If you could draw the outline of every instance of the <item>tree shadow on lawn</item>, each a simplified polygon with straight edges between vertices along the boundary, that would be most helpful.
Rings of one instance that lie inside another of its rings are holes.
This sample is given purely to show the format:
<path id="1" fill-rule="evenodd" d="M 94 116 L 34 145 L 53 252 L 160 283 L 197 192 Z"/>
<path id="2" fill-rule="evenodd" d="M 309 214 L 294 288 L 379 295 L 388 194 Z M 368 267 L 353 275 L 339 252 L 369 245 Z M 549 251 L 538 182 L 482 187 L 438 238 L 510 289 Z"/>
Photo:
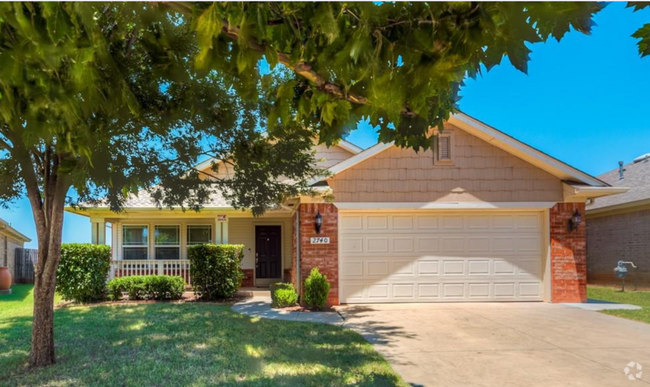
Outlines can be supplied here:
<path id="1" fill-rule="evenodd" d="M 7 370 L 0 385 L 35 386 L 53 385 L 62 386 L 90 385 L 95 386 L 192 386 L 225 385 L 268 386 L 274 385 L 296 386 L 349 385 L 384 386 L 405 385 L 383 358 L 359 335 L 346 329 L 322 324 L 264 320 L 236 314 L 226 306 L 203 304 L 146 304 L 64 308 L 55 312 L 55 336 L 58 357 L 56 366 L 30 371 L 25 368 L 29 349 L 31 318 L 26 316 L 0 320 L 0 346 L 4 348 L 0 355 L 0 369 Z"/>

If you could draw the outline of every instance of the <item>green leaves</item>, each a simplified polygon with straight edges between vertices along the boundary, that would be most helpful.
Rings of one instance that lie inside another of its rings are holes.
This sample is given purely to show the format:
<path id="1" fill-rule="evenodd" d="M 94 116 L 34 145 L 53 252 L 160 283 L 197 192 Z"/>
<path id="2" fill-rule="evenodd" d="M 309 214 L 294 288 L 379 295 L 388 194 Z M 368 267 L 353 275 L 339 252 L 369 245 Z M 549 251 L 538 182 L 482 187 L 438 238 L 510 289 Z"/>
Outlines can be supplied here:
<path id="1" fill-rule="evenodd" d="M 197 41 L 200 51 L 195 60 L 196 66 L 199 68 L 207 68 L 209 64 L 209 56 L 213 48 L 213 38 L 219 34 L 223 27 L 222 16 L 219 11 L 217 3 L 214 3 L 206 9 L 202 11 L 195 21 L 194 29 L 196 32 Z"/>
<path id="2" fill-rule="evenodd" d="M 641 40 L 637 43 L 640 55 L 643 57 L 650 55 L 650 22 L 636 31 L 632 36 L 632 37 L 636 38 Z M 628 2 L 627 8 L 634 8 L 634 12 L 650 7 L 650 2 Z"/>
<path id="3" fill-rule="evenodd" d="M 316 8 L 313 16 L 310 21 L 314 28 L 320 31 L 326 38 L 329 45 L 339 37 L 339 29 L 334 12 L 330 4 L 324 2 L 323 6 Z"/>
<path id="4" fill-rule="evenodd" d="M 639 51 L 642 57 L 650 55 L 650 23 L 646 24 L 632 35 L 635 39 L 636 38 L 641 40 L 637 43 Z"/>
<path id="5" fill-rule="evenodd" d="M 484 65 L 488 70 L 499 63 L 505 55 L 517 69 L 526 73 L 531 51 L 530 44 L 544 41 L 550 37 L 560 40 L 572 28 L 583 33 L 589 33 L 593 25 L 592 16 L 604 7 L 599 3 L 566 2 L 562 3 L 464 3 L 446 2 L 424 3 L 346 3 L 315 2 L 311 3 L 240 3 L 214 4 L 199 13 L 200 23 L 196 23 L 198 36 L 217 36 L 230 44 L 212 62 L 212 68 L 219 71 L 238 69 L 234 86 L 243 85 L 247 88 L 259 85 L 258 73 L 253 70 L 253 58 L 243 55 L 247 51 L 265 55 L 272 67 L 273 88 L 296 78 L 286 76 L 286 70 L 292 70 L 302 78 L 300 88 L 282 102 L 278 96 L 273 96 L 275 109 L 270 113 L 269 126 L 291 123 L 313 128 L 320 139 L 333 138 L 346 132 L 350 117 L 369 116 L 401 144 L 417 147 L 427 143 L 424 135 L 428 126 L 435 126 L 454 109 L 460 85 L 466 75 L 475 76 Z M 220 22 L 226 21 L 226 29 L 210 29 L 208 13 L 214 12 L 220 6 Z M 201 54 L 210 49 L 211 40 L 199 39 Z M 196 58 L 199 66 L 205 65 L 203 53 Z M 327 94 L 330 99 L 324 100 L 318 93 Z M 417 115 L 424 120 L 413 120 L 411 115 Z M 236 90 L 243 95 L 243 87 Z M 395 130 L 387 127 L 390 122 Z"/>

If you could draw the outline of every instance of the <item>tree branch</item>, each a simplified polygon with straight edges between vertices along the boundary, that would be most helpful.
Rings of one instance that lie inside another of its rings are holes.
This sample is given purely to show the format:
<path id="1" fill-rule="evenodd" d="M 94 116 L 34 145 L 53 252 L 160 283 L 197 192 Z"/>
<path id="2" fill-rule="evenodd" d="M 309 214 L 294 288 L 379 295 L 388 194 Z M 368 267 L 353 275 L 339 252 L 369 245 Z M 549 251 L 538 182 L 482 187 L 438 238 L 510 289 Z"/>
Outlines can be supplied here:
<path id="1" fill-rule="evenodd" d="M 367 98 L 353 93 L 346 93 L 339 85 L 326 81 L 325 78 L 312 69 L 311 65 L 305 62 L 293 63 L 288 54 L 278 51 L 278 61 L 289 68 L 296 73 L 314 84 L 322 91 L 341 99 L 344 99 L 354 104 L 363 105 L 367 105 L 371 103 Z M 240 39 L 240 32 L 239 28 L 229 24 L 227 20 L 223 20 L 222 32 L 231 39 L 236 40 Z M 256 40 L 247 39 L 248 47 L 260 53 L 266 53 L 266 48 Z"/>

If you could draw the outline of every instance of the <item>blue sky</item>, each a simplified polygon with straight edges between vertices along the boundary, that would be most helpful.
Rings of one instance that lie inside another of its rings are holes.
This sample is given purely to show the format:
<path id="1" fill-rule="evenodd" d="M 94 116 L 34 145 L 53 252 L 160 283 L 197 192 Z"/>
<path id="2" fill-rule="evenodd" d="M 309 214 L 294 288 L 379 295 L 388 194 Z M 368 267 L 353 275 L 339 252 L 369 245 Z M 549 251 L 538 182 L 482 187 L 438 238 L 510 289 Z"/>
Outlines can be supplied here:
<path id="1" fill-rule="evenodd" d="M 528 75 L 518 72 L 507 61 L 476 79 L 467 81 L 461 92 L 460 108 L 466 113 L 588 173 L 598 175 L 615 168 L 619 159 L 627 162 L 644 153 L 650 153 L 650 58 L 640 59 L 632 33 L 644 24 L 650 22 L 650 10 L 634 13 L 622 3 L 611 3 L 594 19 L 597 24 L 590 37 L 573 31 L 559 43 L 552 40 L 546 43 L 533 45 Z M 36 247 L 36 238 L 33 220 L 27 199 L 20 199 L 8 210 L 0 210 L 0 217 L 34 240 L 27 246 Z M 90 241 L 90 228 L 88 218 L 70 214 L 65 215 L 63 241 L 85 243 Z M 368 125 L 361 125 L 347 139 L 363 147 L 372 146 L 378 137 Z"/>

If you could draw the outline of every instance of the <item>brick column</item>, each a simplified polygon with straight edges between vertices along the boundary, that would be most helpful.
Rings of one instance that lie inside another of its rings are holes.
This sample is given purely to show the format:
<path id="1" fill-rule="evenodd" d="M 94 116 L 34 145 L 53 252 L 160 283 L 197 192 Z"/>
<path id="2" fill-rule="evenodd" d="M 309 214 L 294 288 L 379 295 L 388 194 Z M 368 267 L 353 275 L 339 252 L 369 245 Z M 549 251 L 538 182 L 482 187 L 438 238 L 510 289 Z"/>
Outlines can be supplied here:
<path id="1" fill-rule="evenodd" d="M 586 263 L 586 220 L 584 203 L 557 203 L 550 211 L 551 265 L 551 302 L 586 302 L 587 298 L 586 293 L 587 276 Z M 582 223 L 577 230 L 569 231 L 569 220 L 577 209 L 582 216 Z"/>
<path id="2" fill-rule="evenodd" d="M 331 305 L 339 305 L 338 272 L 338 210 L 335 205 L 328 203 L 311 204 L 301 204 L 299 208 L 300 218 L 300 274 L 303 285 L 300 289 L 304 289 L 304 281 L 308 276 L 313 267 L 317 267 L 323 274 L 327 276 L 331 286 L 327 302 Z M 320 235 L 316 233 L 314 220 L 318 211 L 322 215 L 323 221 Z M 310 237 L 330 237 L 330 244 L 310 244 Z M 294 268 L 295 266 L 295 244 L 294 246 Z"/>

